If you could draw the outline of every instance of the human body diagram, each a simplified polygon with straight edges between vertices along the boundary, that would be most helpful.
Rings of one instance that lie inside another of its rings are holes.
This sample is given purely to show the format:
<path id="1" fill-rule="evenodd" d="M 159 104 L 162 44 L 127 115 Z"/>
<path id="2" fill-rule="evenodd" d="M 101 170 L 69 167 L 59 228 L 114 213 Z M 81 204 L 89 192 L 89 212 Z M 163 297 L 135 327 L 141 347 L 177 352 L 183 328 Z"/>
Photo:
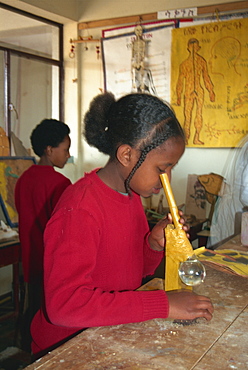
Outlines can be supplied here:
<path id="1" fill-rule="evenodd" d="M 211 49 L 211 56 L 209 61 L 209 65 L 211 74 L 219 77 L 228 85 L 226 101 L 227 99 L 227 110 L 229 113 L 234 112 L 236 113 L 239 109 L 243 108 L 247 110 L 248 98 L 248 84 L 247 73 L 241 74 L 242 70 L 240 67 L 241 45 L 240 41 L 233 37 L 222 37 L 215 42 Z"/>
<path id="2" fill-rule="evenodd" d="M 146 54 L 146 41 L 142 38 L 143 30 L 139 24 L 135 29 L 136 38 L 132 44 L 132 59 L 131 63 L 132 79 L 132 92 L 147 92 L 152 93 L 156 95 L 156 89 L 153 82 L 152 74 L 150 69 L 146 68 L 145 62 Z"/>
<path id="3" fill-rule="evenodd" d="M 177 105 L 181 106 L 182 94 L 184 90 L 183 102 L 184 106 L 184 128 L 187 144 L 191 135 L 191 130 L 193 111 L 194 106 L 196 107 L 195 111 L 194 124 L 195 131 L 193 140 L 193 144 L 198 145 L 204 145 L 204 142 L 200 138 L 200 134 L 203 124 L 203 120 L 202 113 L 204 101 L 204 89 L 201 82 L 201 78 L 209 94 L 209 98 L 211 102 L 215 102 L 214 86 L 208 72 L 208 68 L 206 60 L 197 52 L 200 50 L 199 40 L 191 38 L 188 42 L 188 48 L 189 54 L 188 58 L 181 63 L 179 67 L 179 74 L 176 87 L 177 101 Z"/>

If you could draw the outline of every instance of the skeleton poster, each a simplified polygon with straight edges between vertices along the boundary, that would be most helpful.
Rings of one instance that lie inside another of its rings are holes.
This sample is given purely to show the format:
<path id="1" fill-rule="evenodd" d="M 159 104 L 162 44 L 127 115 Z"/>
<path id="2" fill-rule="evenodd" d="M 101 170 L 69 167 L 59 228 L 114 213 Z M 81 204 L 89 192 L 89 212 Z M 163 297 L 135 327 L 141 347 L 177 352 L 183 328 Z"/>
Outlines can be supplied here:
<path id="1" fill-rule="evenodd" d="M 102 43 L 104 72 L 105 90 L 112 92 L 117 99 L 126 94 L 133 92 L 146 92 L 155 95 L 167 101 L 170 101 L 170 74 L 171 76 L 170 64 L 171 30 L 175 23 L 163 26 L 149 27 L 142 26 L 142 32 L 137 33 L 137 27 L 134 26 L 129 32 L 103 38 Z M 134 55 L 135 48 L 137 53 L 142 53 L 142 55 L 138 55 L 135 62 Z M 137 68 L 134 72 L 133 68 L 136 63 Z M 140 75 L 140 70 L 143 73 Z M 137 48 L 135 44 L 137 41 Z"/>
<path id="2" fill-rule="evenodd" d="M 209 23 L 176 29 L 172 29 L 171 70 L 171 103 L 181 124 L 184 128 L 188 147 L 234 147 L 248 132 L 248 44 L 247 40 L 248 28 L 248 18 Z"/>

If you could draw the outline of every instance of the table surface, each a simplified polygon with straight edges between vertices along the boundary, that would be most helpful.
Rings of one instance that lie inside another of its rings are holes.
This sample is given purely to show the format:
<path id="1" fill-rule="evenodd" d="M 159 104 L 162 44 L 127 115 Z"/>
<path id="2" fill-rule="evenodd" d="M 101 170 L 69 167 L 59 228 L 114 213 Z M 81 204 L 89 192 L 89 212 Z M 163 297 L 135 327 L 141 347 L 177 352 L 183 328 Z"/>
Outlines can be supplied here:
<path id="1" fill-rule="evenodd" d="M 248 247 L 241 244 L 241 235 L 239 234 L 235 236 L 227 241 L 217 248 L 218 250 L 221 249 L 230 249 L 242 251 L 248 252 Z"/>
<path id="2" fill-rule="evenodd" d="M 13 237 L 4 239 L 0 239 L 0 248 L 5 248 L 20 243 L 19 236 L 15 236 L 17 237 Z"/>
<path id="3" fill-rule="evenodd" d="M 226 369 L 243 369 L 248 368 L 248 353 L 247 349 L 248 339 L 247 329 L 248 315 L 248 279 L 216 270 L 206 266 L 207 276 L 204 283 L 193 289 L 198 293 L 211 297 L 215 310 L 213 318 L 209 323 L 204 319 L 198 319 L 195 323 L 188 325 L 179 325 L 168 319 L 156 319 L 140 323 L 128 324 L 115 326 L 91 328 L 86 330 L 34 363 L 28 366 L 27 369 L 103 369 L 147 370 L 156 369 L 173 369 L 180 370 L 195 369 L 199 370 Z M 144 286 L 145 289 L 163 289 L 163 279 L 153 279 Z"/>

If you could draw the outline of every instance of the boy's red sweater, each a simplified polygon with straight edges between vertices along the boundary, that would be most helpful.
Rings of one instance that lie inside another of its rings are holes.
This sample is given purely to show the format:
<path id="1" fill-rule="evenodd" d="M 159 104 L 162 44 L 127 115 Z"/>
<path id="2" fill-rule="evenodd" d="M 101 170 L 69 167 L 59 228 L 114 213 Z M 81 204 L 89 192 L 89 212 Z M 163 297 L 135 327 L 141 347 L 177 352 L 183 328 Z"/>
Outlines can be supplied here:
<path id="1" fill-rule="evenodd" d="M 153 273 L 163 257 L 163 252 L 158 252 L 151 249 L 148 242 L 149 229 L 141 201 L 138 195 L 134 193 L 130 196 L 121 194 L 105 185 L 99 178 L 95 170 L 66 189 L 56 207 L 52 217 L 48 223 L 45 232 L 44 280 L 45 294 L 45 307 L 37 313 L 32 323 L 33 351 L 35 353 L 48 348 L 76 332 L 84 328 L 144 321 L 155 318 L 167 318 L 169 309 L 167 297 L 165 291 L 135 291 L 141 284 L 142 278 Z"/>

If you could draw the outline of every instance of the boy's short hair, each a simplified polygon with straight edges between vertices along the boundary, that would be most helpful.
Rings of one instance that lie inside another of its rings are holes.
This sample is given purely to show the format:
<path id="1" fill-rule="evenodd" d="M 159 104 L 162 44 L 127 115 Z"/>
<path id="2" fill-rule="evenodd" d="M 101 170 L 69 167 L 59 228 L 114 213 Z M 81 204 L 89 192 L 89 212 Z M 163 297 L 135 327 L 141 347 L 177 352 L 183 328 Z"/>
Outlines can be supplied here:
<path id="1" fill-rule="evenodd" d="M 32 146 L 34 153 L 40 157 L 44 154 L 45 149 L 49 146 L 54 147 L 58 147 L 59 145 L 65 138 L 70 133 L 70 129 L 68 125 L 61 121 L 53 119 L 43 119 L 41 123 L 36 126 L 32 132 L 30 138 Z"/>

